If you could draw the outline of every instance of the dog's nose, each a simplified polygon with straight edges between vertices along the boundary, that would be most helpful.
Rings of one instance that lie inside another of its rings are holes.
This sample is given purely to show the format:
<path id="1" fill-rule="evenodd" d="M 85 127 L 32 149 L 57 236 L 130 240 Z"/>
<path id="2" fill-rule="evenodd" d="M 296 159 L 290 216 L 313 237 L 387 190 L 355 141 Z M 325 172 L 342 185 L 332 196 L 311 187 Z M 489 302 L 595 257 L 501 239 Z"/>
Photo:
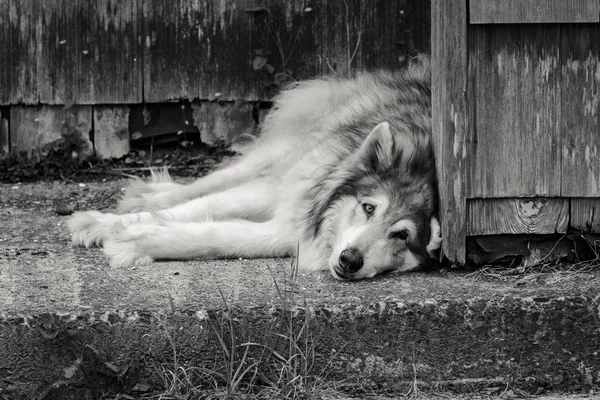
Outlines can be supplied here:
<path id="1" fill-rule="evenodd" d="M 343 270 L 348 273 L 354 273 L 361 269 L 363 265 L 363 259 L 361 254 L 358 250 L 350 248 L 351 249 L 346 249 L 341 252 L 338 263 Z"/>

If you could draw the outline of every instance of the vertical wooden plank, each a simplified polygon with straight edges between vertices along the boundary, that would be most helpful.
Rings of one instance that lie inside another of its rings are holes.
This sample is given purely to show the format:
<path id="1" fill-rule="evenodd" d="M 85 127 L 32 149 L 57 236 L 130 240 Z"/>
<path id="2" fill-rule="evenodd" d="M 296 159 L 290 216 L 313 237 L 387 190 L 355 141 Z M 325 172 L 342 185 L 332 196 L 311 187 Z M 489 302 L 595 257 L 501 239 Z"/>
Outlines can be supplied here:
<path id="1" fill-rule="evenodd" d="M 528 234 L 543 234 L 566 233 L 569 222 L 569 199 L 561 198 L 503 198 L 501 199 L 468 199 L 467 204 L 467 213 L 468 217 L 467 230 L 467 235 Z"/>
<path id="2" fill-rule="evenodd" d="M 52 144 L 71 134 L 78 134 L 85 144 L 79 151 L 80 156 L 92 155 L 93 151 L 93 146 L 88 137 L 91 128 L 92 116 L 90 106 L 76 106 L 67 110 L 59 106 L 11 106 L 10 111 L 10 132 L 11 152 L 25 152 L 28 156 L 39 158 L 47 151 Z"/>
<path id="3" fill-rule="evenodd" d="M 574 228 L 589 233 L 600 233 L 600 198 L 571 198 L 571 204 L 570 225 Z"/>
<path id="4" fill-rule="evenodd" d="M 36 104 L 40 102 L 47 104 L 135 103 L 142 101 L 142 66 L 140 37 L 141 25 L 141 0 L 46 0 L 42 2 L 29 0 L 11 0 L 10 23 L 13 91 L 9 102 L 14 103 Z"/>
<path id="5" fill-rule="evenodd" d="M 598 0 L 475 0 L 469 0 L 470 23 L 475 24 L 528 23 L 540 23 L 599 22 L 600 5 Z"/>
<path id="6" fill-rule="evenodd" d="M 76 101 L 81 104 L 95 104 L 99 103 L 122 104 L 139 103 L 143 101 L 143 85 L 142 32 L 143 28 L 142 15 L 142 0 L 81 0 L 84 8 L 80 9 L 80 23 L 86 25 L 81 27 L 80 50 L 80 72 L 78 76 L 80 91 Z M 176 64 L 178 60 L 173 58 L 172 63 Z"/>
<path id="7" fill-rule="evenodd" d="M 129 153 L 130 149 L 129 114 L 129 107 L 125 106 L 104 106 L 98 105 L 93 107 L 94 143 L 94 150 L 96 155 L 101 158 L 119 158 Z"/>
<path id="8" fill-rule="evenodd" d="M 209 24 L 209 19 L 201 13 L 201 4 L 212 2 L 201 0 L 143 0 L 144 43 L 144 100 L 150 102 L 165 101 L 171 99 L 187 98 L 191 99 L 199 96 L 198 90 L 201 74 L 210 74 L 210 69 L 204 71 L 203 67 L 207 64 L 206 60 L 212 48 L 201 51 L 199 45 L 202 40 L 210 42 L 211 30 Z M 214 51 L 225 51 L 225 49 L 214 49 Z M 172 62 L 177 59 L 177 63 Z"/>
<path id="9" fill-rule="evenodd" d="M 4 105 L 9 104 L 11 89 L 11 55 L 10 22 L 10 0 L 0 0 L 0 80 L 0 105 Z"/>
<path id="10" fill-rule="evenodd" d="M 467 160 L 466 145 L 468 133 L 466 99 L 467 84 L 466 80 L 467 64 L 467 7 L 466 0 L 432 0 L 432 100 L 433 138 L 435 142 L 436 160 L 440 192 L 440 213 L 443 241 L 443 253 L 452 261 L 464 263 L 466 256 L 466 205 L 465 194 L 466 178 L 465 169 Z"/>
<path id="11" fill-rule="evenodd" d="M 560 196 L 560 147 L 561 143 L 560 124 L 561 107 L 560 96 L 560 25 L 488 25 L 490 26 L 470 26 L 469 57 L 474 96 L 471 106 L 474 129 L 473 147 L 470 153 L 468 197 Z"/>
<path id="12" fill-rule="evenodd" d="M 600 197 L 600 39 L 600 24 L 575 24 L 564 26 L 562 48 L 563 52 L 562 73 L 563 84 L 562 93 L 562 106 L 563 110 L 562 125 L 563 142 L 562 151 L 562 196 L 591 197 Z"/>
<path id="13" fill-rule="evenodd" d="M 77 5 L 77 1 L 67 3 L 66 0 L 45 0 L 40 3 L 39 25 L 40 33 L 38 41 L 39 51 L 37 55 L 38 71 L 37 69 L 38 82 L 37 89 L 40 102 L 44 104 L 72 104 L 74 95 L 78 93 L 78 88 L 74 70 L 77 62 L 71 57 L 77 50 L 78 24 L 73 24 L 72 14 Z"/>
<path id="14" fill-rule="evenodd" d="M 37 104 L 39 100 L 38 91 L 38 66 L 39 40 L 41 33 L 40 21 L 41 9 L 41 2 L 28 0 L 10 0 L 10 26 L 11 94 L 9 102 L 13 104 L 23 103 L 28 104 Z"/>

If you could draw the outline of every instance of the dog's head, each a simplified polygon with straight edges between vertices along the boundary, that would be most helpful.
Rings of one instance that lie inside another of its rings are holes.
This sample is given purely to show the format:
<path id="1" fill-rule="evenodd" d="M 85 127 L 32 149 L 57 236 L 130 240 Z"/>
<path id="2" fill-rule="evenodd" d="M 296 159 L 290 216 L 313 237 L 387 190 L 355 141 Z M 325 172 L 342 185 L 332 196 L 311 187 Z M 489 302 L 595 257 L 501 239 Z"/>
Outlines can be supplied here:
<path id="1" fill-rule="evenodd" d="M 371 132 L 355 154 L 353 170 L 357 172 L 347 179 L 341 192 L 337 192 L 336 200 L 325 213 L 331 213 L 333 224 L 328 229 L 334 232 L 333 250 L 328 262 L 332 275 L 339 279 L 357 279 L 370 278 L 386 271 L 409 271 L 417 269 L 429 261 L 441 244 L 441 233 L 439 221 L 435 216 L 437 212 L 437 195 L 434 164 L 428 139 L 410 137 L 392 133 L 389 123 L 381 123 Z"/>

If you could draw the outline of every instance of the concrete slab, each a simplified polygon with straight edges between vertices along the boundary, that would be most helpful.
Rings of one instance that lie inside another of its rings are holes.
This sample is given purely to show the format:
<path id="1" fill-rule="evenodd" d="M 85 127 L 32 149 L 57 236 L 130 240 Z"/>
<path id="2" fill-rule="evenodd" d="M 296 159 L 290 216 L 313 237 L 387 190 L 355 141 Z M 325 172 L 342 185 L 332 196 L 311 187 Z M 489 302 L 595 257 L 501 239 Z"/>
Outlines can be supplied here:
<path id="1" fill-rule="evenodd" d="M 306 376 L 319 376 L 349 395 L 407 393 L 417 382 L 421 390 L 500 394 L 509 388 L 516 393 L 540 394 L 548 390 L 593 391 L 600 382 L 600 271 L 562 272 L 498 279 L 459 272 L 432 271 L 381 277 L 372 281 L 340 283 L 324 272 L 292 274 L 290 259 L 166 262 L 130 269 L 110 268 L 100 249 L 72 248 L 65 223 L 67 217 L 56 214 L 56 206 L 92 209 L 111 207 L 125 182 L 120 180 L 102 183 L 71 184 L 55 183 L 0 186 L 0 398 L 87 398 L 82 396 L 124 392 L 131 397 L 167 387 L 159 372 L 166 365 L 178 364 L 188 371 L 201 364 L 204 369 L 226 356 L 220 337 L 231 349 L 285 348 L 304 361 Z M 303 346 L 288 346 L 285 337 L 292 337 Z"/>

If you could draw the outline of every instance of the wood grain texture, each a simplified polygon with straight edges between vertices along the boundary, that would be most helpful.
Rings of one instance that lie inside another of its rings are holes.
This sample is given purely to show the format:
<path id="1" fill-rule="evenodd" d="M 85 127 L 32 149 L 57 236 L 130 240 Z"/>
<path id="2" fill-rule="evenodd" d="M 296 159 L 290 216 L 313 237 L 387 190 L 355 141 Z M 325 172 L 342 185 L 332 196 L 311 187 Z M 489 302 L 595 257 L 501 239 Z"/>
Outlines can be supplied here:
<path id="1" fill-rule="evenodd" d="M 96 155 L 101 158 L 119 158 L 129 153 L 130 149 L 129 116 L 129 107 L 125 106 L 93 106 L 94 137 L 94 150 Z"/>
<path id="2" fill-rule="evenodd" d="M 80 32 L 79 72 L 77 76 L 80 89 L 76 102 L 80 104 L 124 104 L 139 103 L 143 101 L 143 81 L 142 6 L 143 0 L 85 0 L 85 8 L 80 9 L 79 21 L 82 25 Z M 177 63 L 178 59 L 172 62 Z"/>
<path id="3" fill-rule="evenodd" d="M 11 0 L 10 25 L 11 48 L 11 95 L 9 100 L 10 104 L 64 104 L 129 103 L 142 101 L 142 67 L 140 35 L 141 25 L 141 0 L 46 0 L 42 1 L 28 0 Z"/>
<path id="4" fill-rule="evenodd" d="M 475 0 L 470 0 L 469 7 L 470 23 L 475 24 L 527 23 L 556 23 L 579 22 L 599 22 L 600 5 L 598 0 Z"/>
<path id="5" fill-rule="evenodd" d="M 465 197 L 468 131 L 466 102 L 467 86 L 466 76 L 467 70 L 467 6 L 465 0 L 432 0 L 432 88 L 433 138 L 435 142 L 436 160 L 440 191 L 440 217 L 442 226 L 443 252 L 450 260 L 464 263 L 466 255 L 466 202 Z"/>
<path id="6" fill-rule="evenodd" d="M 575 24 L 563 26 L 562 47 L 562 131 L 563 138 L 562 145 L 562 196 L 600 197 L 600 39 L 600 24 Z"/>
<path id="7" fill-rule="evenodd" d="M 10 111 L 10 134 L 11 150 L 18 153 L 23 152 L 31 157 L 40 158 L 52 143 L 62 139 L 64 135 L 75 131 L 79 133 L 86 144 L 85 148 L 80 151 L 81 156 L 93 154 L 93 144 L 88 140 L 92 125 L 92 114 L 90 106 L 75 106 L 67 110 L 59 106 L 11 106 Z"/>
<path id="8" fill-rule="evenodd" d="M 428 3 L 417 6 L 408 1 L 356 0 L 307 2 L 303 0 L 176 0 L 146 0 L 144 4 L 144 77 L 145 99 L 153 102 L 185 98 L 233 101 L 239 97 L 248 100 L 269 99 L 290 81 L 309 78 L 324 74 L 346 76 L 355 71 L 364 69 L 397 68 L 407 50 L 416 48 L 427 53 L 429 49 L 428 34 Z"/>
<path id="9" fill-rule="evenodd" d="M 10 34 L 11 30 L 10 21 L 10 0 L 0 0 L 0 105 L 5 105 L 9 103 L 11 86 L 11 43 Z"/>
<path id="10" fill-rule="evenodd" d="M 600 233 L 600 198 L 572 198 L 571 201 L 570 225 L 574 228 L 587 233 Z"/>
<path id="11" fill-rule="evenodd" d="M 561 78 L 560 55 L 560 27 L 556 25 L 481 25 L 469 27 L 469 74 L 473 97 L 469 112 L 472 119 L 473 145 L 470 151 L 468 197 L 494 197 L 559 196 L 561 192 L 561 172 L 560 168 L 561 146 Z"/>
<path id="12" fill-rule="evenodd" d="M 412 50 L 429 52 L 429 2 L 373 0 L 324 0 L 313 2 L 296 0 L 0 0 L 0 40 L 11 45 L 0 48 L 0 104 L 120 104 L 145 102 L 163 102 L 177 99 L 268 100 L 290 81 L 326 74 L 346 76 L 363 69 L 398 68 Z"/>
<path id="13" fill-rule="evenodd" d="M 11 82 L 9 103 L 14 104 L 39 104 L 38 83 L 38 64 L 40 48 L 40 42 L 42 33 L 39 21 L 41 10 L 41 2 L 29 0 L 10 0 L 10 70 Z"/>
<path id="14" fill-rule="evenodd" d="M 467 206 L 468 221 L 467 228 L 467 235 L 525 234 L 539 234 L 566 233 L 569 221 L 569 199 L 551 198 L 504 198 L 500 199 L 468 199 Z"/>

